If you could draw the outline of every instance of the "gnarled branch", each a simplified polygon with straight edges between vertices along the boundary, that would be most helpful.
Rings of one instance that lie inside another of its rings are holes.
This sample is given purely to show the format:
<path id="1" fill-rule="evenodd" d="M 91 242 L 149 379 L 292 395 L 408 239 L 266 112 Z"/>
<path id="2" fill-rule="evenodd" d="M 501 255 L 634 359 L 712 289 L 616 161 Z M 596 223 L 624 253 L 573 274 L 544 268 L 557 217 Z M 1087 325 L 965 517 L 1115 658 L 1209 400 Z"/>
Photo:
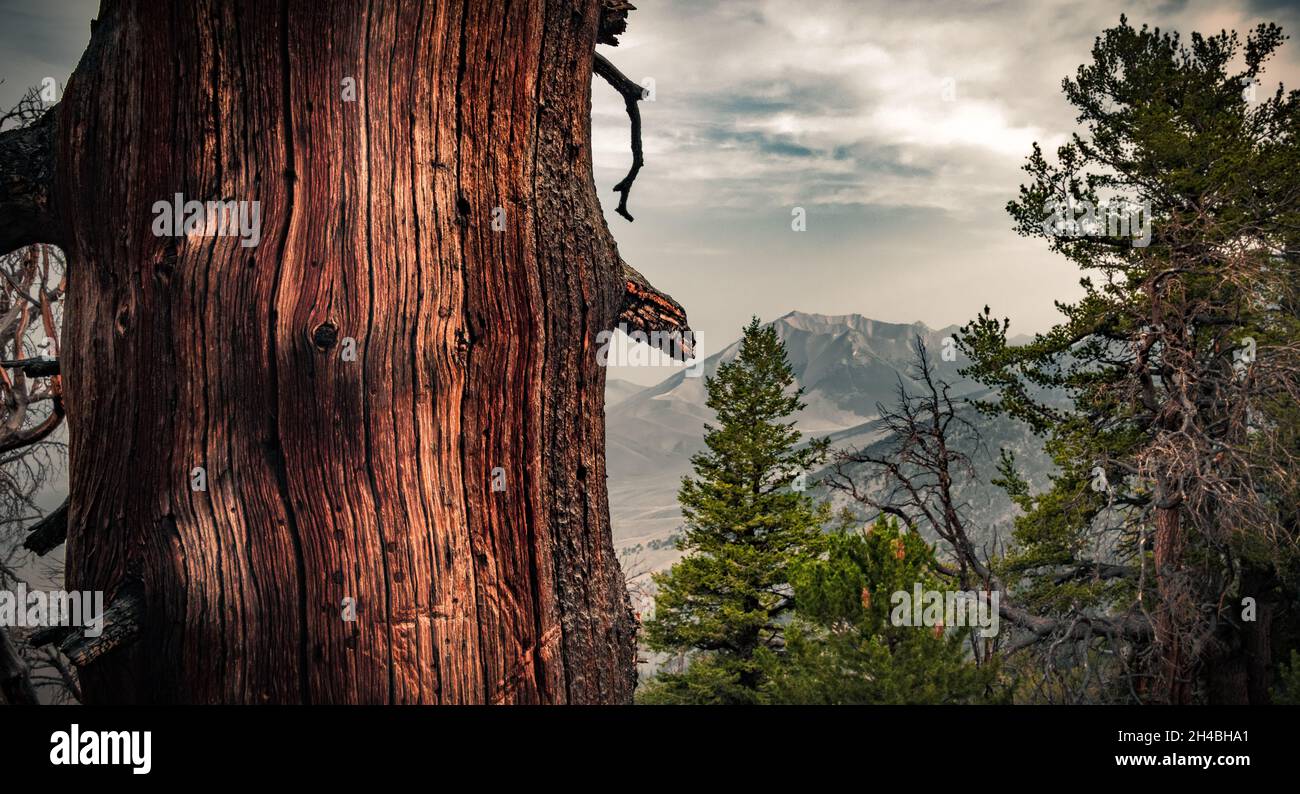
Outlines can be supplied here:
<path id="1" fill-rule="evenodd" d="M 0 367 L 8 369 L 20 369 L 27 377 L 48 377 L 60 374 L 60 365 L 57 359 L 45 357 L 34 357 L 21 359 L 0 361 Z"/>
<path id="2" fill-rule="evenodd" d="M 626 31 L 628 13 L 636 8 L 635 6 L 625 0 L 601 0 L 600 17 L 597 38 L 597 43 L 618 46 L 617 37 Z"/>
<path id="3" fill-rule="evenodd" d="M 16 434 L 0 443 L 0 454 L 5 453 L 34 444 L 48 437 L 62 422 L 65 416 L 65 410 L 61 399 L 56 396 L 53 401 L 53 407 L 49 416 L 37 426 L 26 432 Z"/>
<path id="4" fill-rule="evenodd" d="M 643 275 L 620 259 L 625 288 L 618 316 L 620 326 L 629 331 L 666 334 L 676 341 L 663 341 L 661 349 L 673 356 L 685 360 L 693 355 L 693 335 L 688 327 L 686 311 L 679 303 L 652 285 Z M 629 172 L 613 189 L 621 195 L 616 212 L 629 221 L 634 220 L 627 208 L 628 197 L 633 183 L 644 163 L 639 102 L 646 97 L 644 88 L 627 77 L 604 56 L 593 53 L 593 71 L 604 79 L 623 97 L 630 121 L 633 162 Z M 626 30 L 628 13 L 636 7 L 625 0 L 601 0 L 597 43 L 618 46 L 617 36 Z"/>
<path id="5" fill-rule="evenodd" d="M 628 196 L 634 181 L 644 163 L 642 144 L 641 121 L 638 103 L 645 97 L 645 91 L 642 86 L 629 79 L 606 58 L 594 53 L 593 70 L 604 79 L 622 95 L 630 121 L 631 129 L 631 146 L 633 158 L 631 167 L 624 179 L 614 186 L 614 191 L 620 193 L 620 200 L 616 212 L 630 221 L 634 220 L 627 209 Z"/>
<path id="6" fill-rule="evenodd" d="M 693 336 L 690 330 L 685 309 L 671 297 L 655 288 L 642 274 L 620 259 L 623 277 L 626 287 L 618 317 L 620 326 L 627 330 L 639 330 L 648 334 L 656 332 L 679 335 L 680 350 L 664 350 L 670 354 L 685 360 L 693 354 Z"/>
<path id="7" fill-rule="evenodd" d="M 86 636 L 84 628 L 56 627 L 39 632 L 30 639 L 34 648 L 51 643 L 56 643 L 60 651 L 78 667 L 85 667 L 113 650 L 134 643 L 141 633 L 145 613 L 143 595 L 137 584 L 122 588 L 103 611 L 101 630 L 95 637 Z"/>
<path id="8" fill-rule="evenodd" d="M 43 556 L 64 542 L 67 535 L 68 503 L 66 499 L 60 506 L 29 528 L 29 533 L 23 544 L 26 549 Z"/>
<path id="9" fill-rule="evenodd" d="M 1081 639 L 1090 634 L 1105 634 L 1133 641 L 1149 641 L 1153 635 L 1152 625 L 1144 616 L 1132 613 L 1114 617 L 1089 617 L 1079 616 L 1072 620 L 1058 619 L 1034 615 L 1026 610 L 1004 602 L 999 607 L 1000 616 L 1027 631 L 1026 635 L 1007 648 L 1006 653 L 1010 655 L 1054 636 L 1063 636 L 1067 639 Z"/>

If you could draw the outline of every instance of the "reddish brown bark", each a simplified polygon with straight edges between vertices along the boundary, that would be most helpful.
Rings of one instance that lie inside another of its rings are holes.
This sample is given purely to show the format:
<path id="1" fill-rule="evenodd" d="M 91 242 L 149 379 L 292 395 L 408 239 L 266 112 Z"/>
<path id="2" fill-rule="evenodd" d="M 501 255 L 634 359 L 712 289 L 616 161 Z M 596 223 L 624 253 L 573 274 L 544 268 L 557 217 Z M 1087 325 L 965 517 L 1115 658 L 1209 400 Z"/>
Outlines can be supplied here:
<path id="1" fill-rule="evenodd" d="M 633 687 L 633 621 L 610 537 L 603 451 L 603 371 L 595 364 L 594 335 L 623 319 L 642 317 L 647 285 L 626 273 L 603 220 L 590 173 L 590 80 L 600 12 L 597 0 L 422 2 L 107 2 L 59 110 L 55 207 L 70 272 L 62 360 L 71 452 L 67 560 L 70 587 L 111 591 L 140 585 L 146 612 L 140 639 L 81 670 L 88 701 L 237 702 L 626 702 Z M 260 245 L 244 249 L 234 237 L 154 237 L 152 204 L 179 192 L 187 199 L 260 201 Z M 669 299 L 655 315 L 668 328 L 685 321 Z M 191 490 L 192 468 L 206 468 L 207 491 Z M 343 79 L 355 78 L 356 102 L 342 101 Z M 356 621 L 344 620 L 344 599 L 356 600 Z M 491 489 L 497 467 L 504 471 L 504 491 Z M 357 360 L 343 359 L 351 338 Z"/>
<path id="2" fill-rule="evenodd" d="M 1185 646 L 1186 637 L 1180 619 L 1186 607 L 1186 599 L 1178 587 L 1178 572 L 1181 562 L 1184 539 L 1178 507 L 1159 507 L 1155 513 L 1154 566 L 1160 603 L 1155 618 L 1155 636 L 1160 652 L 1161 689 L 1165 700 L 1172 704 L 1187 704 L 1191 702 L 1193 673 Z"/>

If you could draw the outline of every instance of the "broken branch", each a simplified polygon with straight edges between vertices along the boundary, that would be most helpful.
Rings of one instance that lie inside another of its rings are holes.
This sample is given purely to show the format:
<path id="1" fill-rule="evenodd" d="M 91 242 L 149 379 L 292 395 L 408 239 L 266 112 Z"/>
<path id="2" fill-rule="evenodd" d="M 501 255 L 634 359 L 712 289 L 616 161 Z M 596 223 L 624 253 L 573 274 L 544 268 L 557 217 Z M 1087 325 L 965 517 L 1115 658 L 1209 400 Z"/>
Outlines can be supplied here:
<path id="1" fill-rule="evenodd" d="M 56 627 L 39 632 L 30 639 L 34 648 L 51 643 L 57 643 L 59 650 L 78 667 L 85 667 L 112 651 L 134 642 L 141 633 L 144 616 L 143 596 L 138 586 L 131 586 L 119 591 L 104 611 L 100 633 L 93 637 L 86 636 L 83 628 Z"/>
<path id="2" fill-rule="evenodd" d="M 597 43 L 618 46 L 617 37 L 626 31 L 628 13 L 636 8 L 635 6 L 625 0 L 601 0 L 601 5 L 597 39 Z"/>
<path id="3" fill-rule="evenodd" d="M 619 323 L 628 330 L 639 330 L 648 334 L 655 332 L 679 333 L 681 340 L 681 353 L 669 350 L 664 351 L 674 355 L 680 355 L 683 360 L 691 357 L 693 341 L 685 309 L 671 297 L 655 288 L 642 274 L 620 259 L 625 289 L 618 317 Z"/>
<path id="4" fill-rule="evenodd" d="M 593 71 L 603 78 L 622 95 L 630 121 L 631 131 L 631 146 L 633 158 L 631 167 L 624 179 L 614 186 L 614 191 L 620 193 L 620 200 L 616 212 L 630 221 L 634 220 L 627 209 L 627 202 L 632 185 L 644 162 L 642 146 L 641 120 L 638 103 L 645 97 L 645 91 L 642 86 L 629 79 L 607 59 L 599 53 L 594 53 Z"/>
<path id="5" fill-rule="evenodd" d="M 43 357 L 0 361 L 0 367 L 8 369 L 19 369 L 29 377 L 48 377 L 60 374 L 60 367 L 58 359 Z"/>
<path id="6" fill-rule="evenodd" d="M 67 536 L 68 502 L 66 499 L 61 505 L 30 528 L 29 533 L 23 544 L 24 548 L 42 556 L 46 554 L 64 542 Z"/>
<path id="7" fill-rule="evenodd" d="M 53 142 L 57 118 L 57 106 L 45 112 L 39 119 L 27 126 L 0 132 L 0 254 L 9 253 L 29 245 L 40 243 L 58 243 L 54 214 L 51 206 L 52 186 L 55 172 Z"/>

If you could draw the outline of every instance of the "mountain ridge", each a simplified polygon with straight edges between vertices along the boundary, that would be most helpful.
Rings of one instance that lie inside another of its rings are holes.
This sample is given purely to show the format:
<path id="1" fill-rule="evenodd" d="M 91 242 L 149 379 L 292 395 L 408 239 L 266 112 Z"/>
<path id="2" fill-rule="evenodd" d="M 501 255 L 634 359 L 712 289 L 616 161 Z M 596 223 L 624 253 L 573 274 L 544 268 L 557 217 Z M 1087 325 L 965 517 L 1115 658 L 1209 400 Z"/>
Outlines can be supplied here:
<path id="1" fill-rule="evenodd" d="M 879 405 L 893 405 L 899 385 L 913 389 L 914 339 L 921 338 L 937 377 L 950 382 L 953 399 L 979 399 L 991 394 L 986 387 L 962 377 L 950 339 L 959 326 L 951 325 L 933 330 L 923 322 L 887 323 L 858 314 L 827 315 L 791 311 L 770 322 L 784 343 L 806 406 L 794 419 L 803 436 L 830 437 L 833 447 L 871 447 L 888 442 L 880 423 Z M 671 540 L 681 525 L 675 496 L 682 477 L 691 474 L 690 456 L 704 448 L 704 424 L 714 419 L 706 405 L 705 376 L 712 376 L 722 362 L 731 360 L 739 353 L 739 339 L 700 362 L 697 378 L 686 367 L 651 385 L 606 405 L 607 470 L 615 548 L 640 568 L 663 569 L 678 557 Z M 1030 462 L 1031 481 L 1042 478 L 1046 471 L 1040 445 L 1022 427 L 1005 419 L 985 418 L 966 408 L 1000 446 L 1009 446 Z M 1009 500 L 995 487 L 979 481 L 964 488 L 975 519 L 987 523 L 1007 524 L 1015 511 Z M 998 450 L 972 450 L 982 459 L 975 464 L 981 481 L 992 479 Z"/>

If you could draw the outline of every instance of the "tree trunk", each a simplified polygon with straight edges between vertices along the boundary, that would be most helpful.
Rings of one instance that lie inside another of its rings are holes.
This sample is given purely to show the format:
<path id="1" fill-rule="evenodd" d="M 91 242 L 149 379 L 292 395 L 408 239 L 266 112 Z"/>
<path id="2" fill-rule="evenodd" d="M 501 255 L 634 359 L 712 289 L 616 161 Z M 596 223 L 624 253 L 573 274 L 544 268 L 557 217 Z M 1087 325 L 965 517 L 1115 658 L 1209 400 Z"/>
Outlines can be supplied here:
<path id="1" fill-rule="evenodd" d="M 627 702 L 634 686 L 634 625 L 610 534 L 604 466 L 603 371 L 596 363 L 594 336 L 621 321 L 684 330 L 681 309 L 622 263 L 601 214 L 591 174 L 590 91 L 593 48 L 602 19 L 598 0 L 419 2 L 106 2 L 58 112 L 50 240 L 67 250 L 69 275 L 62 363 L 71 455 L 67 558 L 69 588 L 143 593 L 142 629 L 135 643 L 103 656 L 80 672 L 88 702 Z M 260 202 L 260 239 L 254 247 L 228 236 L 155 236 L 156 204 L 179 193 L 187 200 Z"/>
<path id="2" fill-rule="evenodd" d="M 40 700 L 32 682 L 29 668 L 11 641 L 4 627 L 0 625 L 0 704 L 17 705 L 37 705 Z"/>
<path id="3" fill-rule="evenodd" d="M 1183 537 L 1178 507 L 1157 507 L 1155 514 L 1154 564 L 1159 602 L 1155 617 L 1155 637 L 1159 654 L 1161 688 L 1165 701 L 1171 704 L 1187 704 L 1191 702 L 1193 672 L 1186 648 L 1186 635 L 1180 617 L 1186 614 L 1187 600 L 1181 590 L 1179 571 L 1181 565 Z"/>
<path id="4" fill-rule="evenodd" d="M 1272 701 L 1271 690 L 1273 683 L 1272 654 L 1272 625 L 1277 605 L 1260 601 L 1258 605 L 1258 610 L 1255 621 L 1247 623 L 1243 628 L 1245 651 L 1245 665 L 1247 672 L 1247 691 L 1250 705 L 1269 705 Z"/>
<path id="5" fill-rule="evenodd" d="M 1271 689 L 1273 682 L 1272 657 L 1272 634 L 1276 605 L 1270 601 L 1257 600 L 1254 619 L 1222 623 L 1215 642 L 1217 653 L 1207 661 L 1208 672 L 1206 686 L 1207 700 L 1210 704 L 1237 705 L 1266 705 L 1271 703 Z M 1241 593 L 1263 593 L 1269 588 L 1268 576 L 1248 567 L 1242 572 Z M 1232 603 L 1231 608 L 1238 609 L 1238 605 Z"/>

